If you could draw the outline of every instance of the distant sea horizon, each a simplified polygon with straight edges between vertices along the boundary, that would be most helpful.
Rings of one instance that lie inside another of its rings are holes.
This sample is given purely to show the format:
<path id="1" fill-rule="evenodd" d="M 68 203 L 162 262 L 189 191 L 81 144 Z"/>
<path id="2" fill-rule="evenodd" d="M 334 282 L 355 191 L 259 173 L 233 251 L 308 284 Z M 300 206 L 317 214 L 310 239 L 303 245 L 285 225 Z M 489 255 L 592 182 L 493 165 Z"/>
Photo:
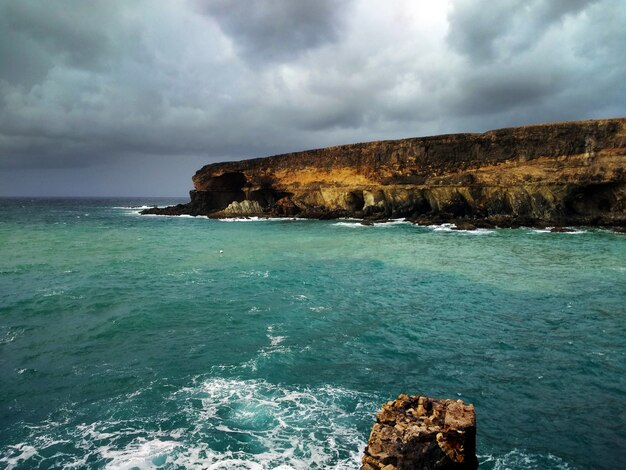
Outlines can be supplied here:
<path id="1" fill-rule="evenodd" d="M 480 469 L 609 469 L 622 460 L 626 447 L 622 409 L 626 399 L 626 235 L 602 229 L 578 227 L 568 234 L 533 228 L 456 231 L 448 224 L 420 226 L 399 220 L 365 226 L 356 220 L 238 219 L 213 220 L 202 217 L 140 216 L 138 208 L 179 203 L 187 197 L 2 196 L 0 208 L 0 468 L 112 468 L 357 469 L 375 414 L 382 404 L 402 393 L 463 400 L 476 405 Z"/>
<path id="2" fill-rule="evenodd" d="M 171 199 L 176 200 L 182 200 L 189 199 L 189 196 L 126 196 L 122 195 L 106 196 L 97 196 L 90 195 L 74 196 L 56 195 L 58 196 L 40 195 L 33 196 L 15 195 L 0 195 L 0 199 L 74 199 L 78 200 L 83 199 L 92 199 L 99 200 L 116 199 L 125 200 L 136 199 L 163 200 L 167 200 Z"/>

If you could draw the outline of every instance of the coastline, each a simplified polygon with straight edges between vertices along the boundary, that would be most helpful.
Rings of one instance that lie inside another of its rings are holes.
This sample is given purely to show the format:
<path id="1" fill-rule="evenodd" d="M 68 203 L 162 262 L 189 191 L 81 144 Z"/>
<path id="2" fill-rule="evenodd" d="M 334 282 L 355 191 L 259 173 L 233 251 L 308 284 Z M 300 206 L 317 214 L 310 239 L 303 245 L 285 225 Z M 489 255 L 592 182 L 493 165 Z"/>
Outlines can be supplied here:
<path id="1" fill-rule="evenodd" d="M 151 215 L 169 217 L 203 217 L 214 220 L 231 221 L 259 221 L 263 220 L 274 221 L 321 220 L 354 221 L 354 223 L 366 226 L 406 223 L 424 227 L 448 227 L 453 231 L 469 231 L 499 229 L 535 229 L 557 233 L 576 232 L 578 228 L 592 228 L 603 229 L 617 233 L 626 233 L 626 222 L 619 220 L 619 221 L 595 219 L 540 220 L 527 218 L 503 217 L 504 216 L 482 219 L 470 218 L 456 218 L 438 214 L 434 216 L 424 215 L 412 218 L 404 217 L 396 218 L 374 217 L 359 217 L 355 215 L 339 215 L 335 217 L 328 216 L 316 217 L 303 215 L 295 216 L 288 216 L 277 214 L 244 214 L 238 215 L 226 214 L 191 214 L 185 211 L 178 213 L 173 212 L 171 207 L 152 207 L 139 210 L 139 215 Z"/>
<path id="2" fill-rule="evenodd" d="M 145 209 L 142 214 L 206 216 L 210 218 L 251 217 L 293 217 L 324 220 L 350 217 L 370 222 L 402 218 L 423 225 L 452 223 L 465 229 L 526 226 L 539 228 L 577 226 L 626 228 L 626 118 L 537 125 L 491 131 L 480 134 L 458 134 L 353 144 L 235 162 L 214 163 L 203 167 L 192 178 L 194 186 L 188 203 Z"/>

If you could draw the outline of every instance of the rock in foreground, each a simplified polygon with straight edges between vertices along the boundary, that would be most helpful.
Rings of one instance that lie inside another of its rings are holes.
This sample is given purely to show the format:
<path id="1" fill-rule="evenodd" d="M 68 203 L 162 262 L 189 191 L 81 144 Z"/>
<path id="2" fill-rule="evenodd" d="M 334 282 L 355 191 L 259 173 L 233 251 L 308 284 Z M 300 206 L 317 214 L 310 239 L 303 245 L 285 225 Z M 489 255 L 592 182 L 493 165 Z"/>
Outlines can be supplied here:
<path id="1" fill-rule="evenodd" d="M 362 470 L 403 470 L 478 469 L 476 454 L 476 427 L 474 406 L 458 400 L 439 400 L 421 396 L 400 395 L 396 400 L 383 405 L 382 409 L 377 414 L 362 461 Z"/>

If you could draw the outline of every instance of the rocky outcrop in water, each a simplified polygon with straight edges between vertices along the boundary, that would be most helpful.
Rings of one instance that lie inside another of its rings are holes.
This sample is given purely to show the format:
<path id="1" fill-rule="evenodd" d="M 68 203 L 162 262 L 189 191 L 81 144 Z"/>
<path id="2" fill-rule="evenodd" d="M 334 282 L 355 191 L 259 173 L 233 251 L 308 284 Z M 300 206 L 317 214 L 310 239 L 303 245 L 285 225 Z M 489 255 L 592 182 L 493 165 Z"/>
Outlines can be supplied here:
<path id="1" fill-rule="evenodd" d="M 537 125 L 491 131 L 481 134 L 459 134 L 345 145 L 256 159 L 206 165 L 194 175 L 190 203 L 173 208 L 149 209 L 143 212 L 170 215 L 174 213 L 226 217 L 236 214 L 267 216 L 294 216 L 316 218 L 352 217 L 378 219 L 402 217 L 425 223 L 457 221 L 475 226 L 556 225 L 576 224 L 626 226 L 626 118 L 614 119 Z"/>
<path id="2" fill-rule="evenodd" d="M 474 406 L 465 404 L 460 400 L 438 400 L 420 396 L 400 395 L 396 400 L 386 403 L 377 414 L 362 460 L 362 470 L 472 470 L 478 468 L 476 453 L 476 426 Z"/>

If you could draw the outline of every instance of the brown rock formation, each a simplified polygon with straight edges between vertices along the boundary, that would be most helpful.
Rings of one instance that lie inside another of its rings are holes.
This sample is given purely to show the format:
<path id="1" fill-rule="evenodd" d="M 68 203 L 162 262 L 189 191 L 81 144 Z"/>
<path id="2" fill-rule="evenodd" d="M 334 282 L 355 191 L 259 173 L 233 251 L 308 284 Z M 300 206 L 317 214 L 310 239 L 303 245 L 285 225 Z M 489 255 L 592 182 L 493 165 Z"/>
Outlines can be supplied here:
<path id="1" fill-rule="evenodd" d="M 377 414 L 362 461 L 362 470 L 430 470 L 457 469 L 469 470 L 478 468 L 476 453 L 476 427 L 474 406 L 465 404 L 461 401 L 431 399 L 423 396 L 414 396 L 400 395 L 396 400 L 385 404 Z"/>
<path id="2" fill-rule="evenodd" d="M 480 223 L 476 226 L 549 223 L 626 226 L 626 118 L 614 119 L 537 125 L 491 131 L 481 134 L 460 134 L 346 145 L 256 159 L 206 165 L 194 175 L 190 202 L 177 211 L 194 215 L 225 216 L 242 210 L 240 206 L 230 206 L 234 202 L 252 201 L 244 208 L 257 210 L 253 215 L 292 216 L 327 218 L 346 216 L 373 218 L 407 217 L 419 221 L 447 221 L 461 219 Z M 168 213 L 150 209 L 148 213 Z"/>

